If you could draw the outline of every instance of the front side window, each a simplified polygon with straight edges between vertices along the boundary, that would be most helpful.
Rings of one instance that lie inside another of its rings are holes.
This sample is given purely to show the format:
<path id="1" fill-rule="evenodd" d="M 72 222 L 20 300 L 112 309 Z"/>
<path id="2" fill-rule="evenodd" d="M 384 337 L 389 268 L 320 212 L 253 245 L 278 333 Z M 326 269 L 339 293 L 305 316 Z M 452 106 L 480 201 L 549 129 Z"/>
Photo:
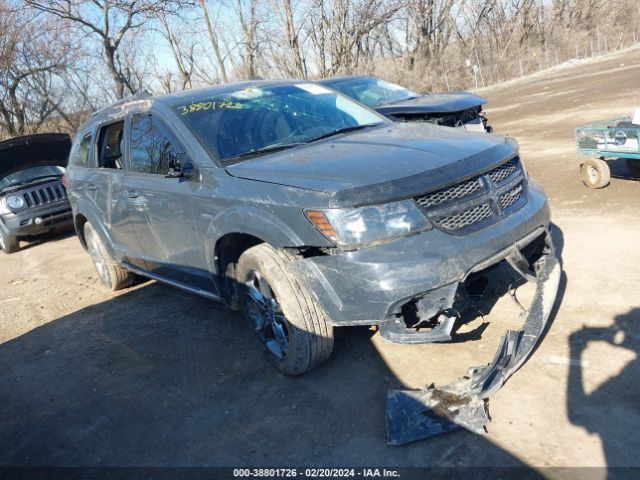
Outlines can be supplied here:
<path id="1" fill-rule="evenodd" d="M 373 77 L 364 77 L 338 81 L 328 84 L 334 89 L 368 106 L 373 108 L 383 105 L 396 103 L 418 97 L 419 94 L 396 84 L 380 79 Z"/>
<path id="2" fill-rule="evenodd" d="M 272 85 L 261 88 L 257 86 L 224 93 L 202 93 L 185 101 L 173 105 L 178 116 L 209 151 L 224 163 L 232 163 L 253 153 L 257 154 L 279 148 L 293 147 L 315 141 L 346 129 L 356 129 L 386 123 L 384 117 L 333 91 L 317 84 L 302 83 L 293 85 Z"/>
<path id="3" fill-rule="evenodd" d="M 186 163 L 186 153 L 168 129 L 150 114 L 139 114 L 132 117 L 130 149 L 130 169 L 134 172 L 152 174 L 166 175 L 170 169 Z"/>

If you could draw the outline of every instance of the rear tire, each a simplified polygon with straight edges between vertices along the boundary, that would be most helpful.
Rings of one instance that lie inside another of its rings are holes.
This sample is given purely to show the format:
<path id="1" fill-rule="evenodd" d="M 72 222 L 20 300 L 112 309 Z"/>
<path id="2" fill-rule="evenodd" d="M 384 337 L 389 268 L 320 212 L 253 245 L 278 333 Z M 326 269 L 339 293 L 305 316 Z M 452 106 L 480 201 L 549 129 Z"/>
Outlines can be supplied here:
<path id="1" fill-rule="evenodd" d="M 124 269 L 112 260 L 107 253 L 102 241 L 91 225 L 87 222 L 84 226 L 84 237 L 87 248 L 99 278 L 103 284 L 112 291 L 116 291 L 127 287 L 131 285 L 134 278 L 133 274 Z"/>
<path id="2" fill-rule="evenodd" d="M 245 251 L 240 257 L 237 268 L 237 280 L 240 287 L 240 295 L 244 313 L 265 347 L 270 358 L 281 373 L 291 376 L 299 375 L 319 365 L 330 356 L 333 346 L 333 327 L 319 303 L 306 285 L 290 267 L 290 263 L 296 257 L 285 251 L 276 249 L 267 244 L 260 244 Z M 256 297 L 261 295 L 265 301 L 261 303 L 256 301 Z"/>
<path id="3" fill-rule="evenodd" d="M 640 179 L 640 160 L 636 159 L 627 158 L 625 161 L 627 170 L 631 177 L 633 177 L 637 179 Z"/>
<path id="4" fill-rule="evenodd" d="M 588 159 L 581 165 L 581 175 L 583 183 L 588 187 L 594 189 L 602 188 L 606 186 L 610 183 L 610 170 L 608 165 L 604 160 L 598 159 Z"/>
<path id="5" fill-rule="evenodd" d="M 6 234 L 0 227 L 0 248 L 4 253 L 9 254 L 17 252 L 20 248 L 19 240 L 18 237 L 13 236 Z"/>

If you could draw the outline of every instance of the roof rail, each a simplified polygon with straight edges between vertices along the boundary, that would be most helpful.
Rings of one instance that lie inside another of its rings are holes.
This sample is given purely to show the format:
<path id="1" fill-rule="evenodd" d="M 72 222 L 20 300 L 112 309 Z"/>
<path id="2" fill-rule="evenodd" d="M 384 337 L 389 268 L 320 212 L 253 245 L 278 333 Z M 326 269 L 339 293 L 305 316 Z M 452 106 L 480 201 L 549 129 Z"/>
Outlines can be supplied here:
<path id="1" fill-rule="evenodd" d="M 144 90 L 131 95 L 112 103 L 107 105 L 95 111 L 91 115 L 92 117 L 97 115 L 105 111 L 136 101 L 140 100 L 149 99 L 153 97 L 148 91 Z"/>

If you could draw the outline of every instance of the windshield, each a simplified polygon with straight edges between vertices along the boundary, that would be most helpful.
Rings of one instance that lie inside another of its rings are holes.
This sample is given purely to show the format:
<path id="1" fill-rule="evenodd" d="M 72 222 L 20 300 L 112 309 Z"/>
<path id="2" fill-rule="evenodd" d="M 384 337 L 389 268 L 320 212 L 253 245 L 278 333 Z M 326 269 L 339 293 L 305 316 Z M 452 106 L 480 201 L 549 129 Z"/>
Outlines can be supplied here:
<path id="1" fill-rule="evenodd" d="M 336 90 L 372 108 L 387 104 L 396 103 L 418 97 L 420 94 L 407 89 L 399 85 L 373 77 L 366 77 L 364 78 L 356 78 L 338 81 L 327 84 Z"/>
<path id="2" fill-rule="evenodd" d="M 184 105 L 174 105 L 178 115 L 201 142 L 215 157 L 227 164 L 250 154 L 263 154 L 283 146 L 293 147 L 335 134 L 382 123 L 386 121 L 383 117 L 363 107 L 355 102 L 320 85 L 302 83 L 294 85 L 281 85 L 249 88 L 233 92 L 205 94 Z"/>
<path id="3" fill-rule="evenodd" d="M 45 166 L 35 166 L 10 173 L 5 176 L 0 178 L 0 190 L 4 189 L 8 187 L 20 184 L 28 183 L 38 178 L 52 176 L 62 176 L 65 172 L 65 168 L 60 166 L 43 165 Z"/>

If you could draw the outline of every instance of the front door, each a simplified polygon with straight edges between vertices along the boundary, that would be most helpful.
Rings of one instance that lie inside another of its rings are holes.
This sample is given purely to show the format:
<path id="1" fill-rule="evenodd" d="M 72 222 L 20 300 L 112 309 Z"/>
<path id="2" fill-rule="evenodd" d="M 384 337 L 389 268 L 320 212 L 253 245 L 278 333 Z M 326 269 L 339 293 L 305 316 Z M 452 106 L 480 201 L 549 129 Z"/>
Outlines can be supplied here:
<path id="1" fill-rule="evenodd" d="M 128 209 L 130 222 L 138 237 L 148 271 L 162 277 L 217 294 L 205 257 L 203 228 L 197 224 L 196 210 L 192 198 L 202 186 L 196 177 L 166 177 L 171 169 L 178 166 L 185 170 L 193 166 L 185 150 L 162 121 L 148 113 L 132 115 L 131 122 L 129 152 L 129 168 L 124 180 L 123 193 Z"/>

